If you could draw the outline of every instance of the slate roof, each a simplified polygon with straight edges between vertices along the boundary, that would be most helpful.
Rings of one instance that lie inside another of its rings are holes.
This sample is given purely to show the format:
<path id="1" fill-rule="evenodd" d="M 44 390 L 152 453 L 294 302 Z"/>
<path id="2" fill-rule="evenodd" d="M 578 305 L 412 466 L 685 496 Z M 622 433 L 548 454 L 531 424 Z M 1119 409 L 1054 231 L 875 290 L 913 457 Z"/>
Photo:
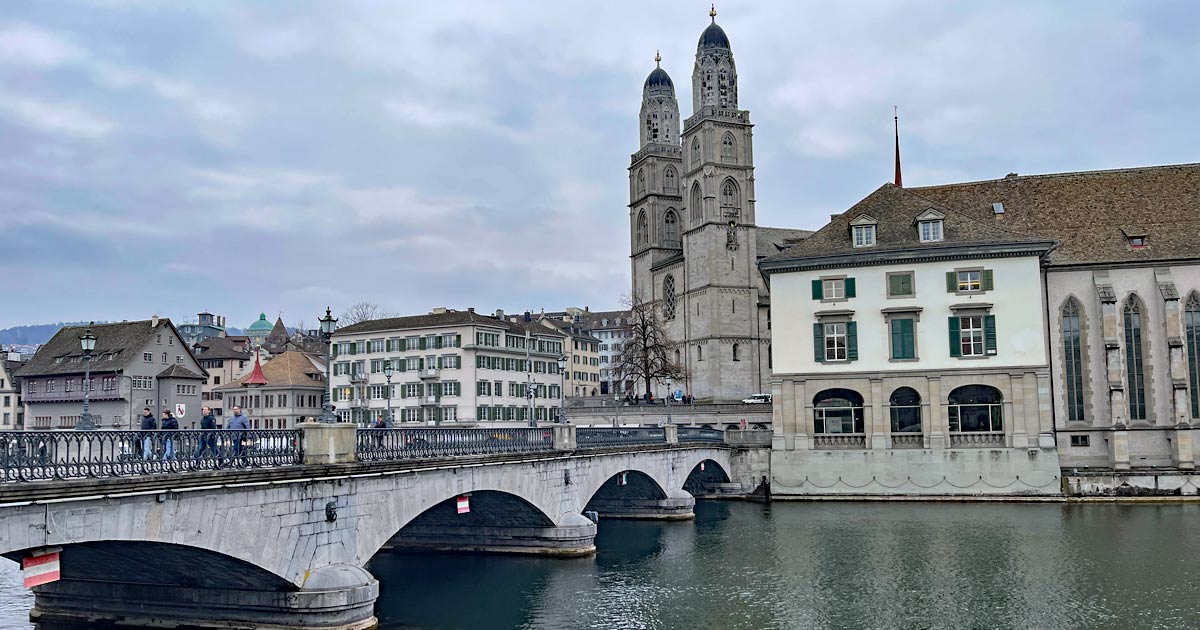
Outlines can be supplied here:
<path id="1" fill-rule="evenodd" d="M 97 340 L 91 367 L 92 371 L 110 371 L 122 369 L 134 359 L 140 360 L 140 353 L 157 332 L 162 331 L 165 325 L 174 328 L 169 319 L 160 319 L 158 327 L 151 327 L 151 320 L 144 320 L 116 323 L 90 325 Z M 45 344 L 40 347 L 35 355 L 19 372 L 22 377 L 46 375 L 83 373 L 84 365 L 68 359 L 82 356 L 79 339 L 89 325 L 64 326 Z M 113 352 L 117 353 L 116 358 L 111 360 L 106 357 Z M 63 357 L 62 363 L 55 361 Z"/>
<path id="2" fill-rule="evenodd" d="M 586 329 L 595 330 L 618 329 L 624 327 L 631 315 L 630 310 L 618 310 L 614 311 L 600 311 L 587 313 L 582 324 Z M 622 322 L 621 326 L 616 324 L 618 317 Z M 607 325 L 602 324 L 605 320 L 609 321 Z"/>
<path id="3" fill-rule="evenodd" d="M 324 389 L 325 384 L 323 360 L 312 355 L 297 351 L 288 351 L 274 357 L 265 363 L 260 364 L 267 383 L 262 387 L 311 387 L 315 389 Z M 246 374 L 235 382 L 216 387 L 215 390 L 232 390 L 244 388 L 252 374 Z M 321 375 L 315 380 L 311 375 Z"/>
<path id="4" fill-rule="evenodd" d="M 789 262 L 843 261 L 847 263 L 889 252 L 921 253 L 936 254 L 967 246 L 1018 245 L 1046 251 L 1054 245 L 1047 239 L 1015 232 L 971 217 L 891 184 L 885 184 L 845 212 L 832 218 L 830 223 L 809 237 L 783 251 L 760 262 L 764 271 L 777 269 Z M 934 242 L 920 242 L 916 218 L 928 210 L 933 210 L 943 215 L 943 240 Z M 853 247 L 851 223 L 864 214 L 876 220 L 876 244 L 868 247 Z"/>
<path id="5" fill-rule="evenodd" d="M 569 322 L 558 319 L 548 317 L 542 320 L 548 322 L 574 339 L 600 343 L 600 340 L 591 334 L 585 322 Z"/>
<path id="6" fill-rule="evenodd" d="M 196 354 L 197 359 L 229 359 L 248 360 L 252 355 L 248 352 L 241 350 L 244 344 L 235 342 L 229 338 L 212 337 L 198 343 L 195 347 L 199 350 Z"/>
<path id="7" fill-rule="evenodd" d="M 1048 256 L 1051 265 L 1142 263 L 1199 259 L 1200 252 L 1200 163 L 1028 176 L 1012 176 L 993 180 L 906 189 L 989 223 L 1059 241 L 1061 245 Z M 1136 232 L 1145 232 L 1147 247 L 1134 249 L 1128 245 L 1127 238 Z M 992 203 L 1003 203 L 1005 213 L 997 217 L 993 212 Z"/>
<path id="8" fill-rule="evenodd" d="M 544 335 L 564 335 L 560 332 L 542 326 L 536 322 L 512 322 L 507 319 L 500 320 L 492 316 L 480 314 L 472 311 L 447 310 L 443 313 L 432 313 L 421 315 L 379 319 L 356 323 L 337 330 L 335 336 L 375 332 L 396 331 L 407 329 L 462 325 L 481 325 L 504 329 L 505 331 L 523 335 L 527 328 L 532 332 Z"/>
<path id="9" fill-rule="evenodd" d="M 756 232 L 756 252 L 759 257 L 770 256 L 780 253 L 816 232 L 809 230 L 783 228 L 757 227 Z"/>
<path id="10" fill-rule="evenodd" d="M 156 375 L 157 379 L 177 378 L 205 380 L 205 377 L 195 373 L 181 365 L 175 364 L 165 369 Z"/>

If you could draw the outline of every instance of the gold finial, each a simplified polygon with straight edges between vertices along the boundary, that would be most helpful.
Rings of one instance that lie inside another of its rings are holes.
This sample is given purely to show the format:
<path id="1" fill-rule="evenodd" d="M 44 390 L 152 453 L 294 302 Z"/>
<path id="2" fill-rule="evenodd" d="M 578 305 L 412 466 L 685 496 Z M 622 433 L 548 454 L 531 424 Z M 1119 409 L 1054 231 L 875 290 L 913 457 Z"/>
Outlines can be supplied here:
<path id="1" fill-rule="evenodd" d="M 712 7 L 711 8 L 709 14 L 712 19 L 712 20 L 715 24 L 715 17 L 717 13 L 715 9 L 715 3 L 710 6 Z"/>
<path id="2" fill-rule="evenodd" d="M 661 55 L 659 51 L 656 51 L 655 62 L 656 60 L 656 67 L 660 66 L 661 59 Z"/>

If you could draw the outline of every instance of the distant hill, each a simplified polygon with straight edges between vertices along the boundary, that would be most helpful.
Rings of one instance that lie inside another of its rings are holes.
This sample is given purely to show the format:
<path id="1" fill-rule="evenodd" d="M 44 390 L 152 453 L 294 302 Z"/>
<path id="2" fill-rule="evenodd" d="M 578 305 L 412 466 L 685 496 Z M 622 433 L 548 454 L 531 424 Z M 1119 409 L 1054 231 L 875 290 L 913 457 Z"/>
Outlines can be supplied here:
<path id="1" fill-rule="evenodd" d="M 89 322 L 60 322 L 52 324 L 24 325 L 4 329 L 0 329 L 0 346 L 21 345 L 40 345 L 47 342 L 64 326 L 84 325 Z M 244 334 L 242 330 L 237 328 L 228 328 L 226 335 L 239 335 Z M 94 322 L 98 324 L 107 322 Z"/>

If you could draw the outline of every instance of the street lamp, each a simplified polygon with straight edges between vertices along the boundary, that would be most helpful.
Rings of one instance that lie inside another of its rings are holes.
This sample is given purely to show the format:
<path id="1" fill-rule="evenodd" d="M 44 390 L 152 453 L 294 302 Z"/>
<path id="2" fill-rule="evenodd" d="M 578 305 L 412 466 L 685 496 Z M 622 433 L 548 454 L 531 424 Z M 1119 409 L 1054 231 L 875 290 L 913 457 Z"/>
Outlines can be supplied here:
<path id="1" fill-rule="evenodd" d="M 567 358 L 565 354 L 559 356 L 557 360 L 560 376 L 560 405 L 559 422 L 566 424 L 565 392 L 565 370 L 567 362 Z"/>
<path id="2" fill-rule="evenodd" d="M 322 407 L 322 411 L 317 420 L 322 423 L 335 423 L 339 420 L 333 412 L 332 403 L 332 378 L 333 369 L 331 352 L 332 348 L 331 338 L 336 329 L 337 319 L 332 317 L 331 310 L 327 306 L 325 316 L 319 320 L 321 338 L 326 344 L 326 376 L 327 384 Z"/>
<path id="3" fill-rule="evenodd" d="M 392 428 L 392 415 L 391 396 L 392 379 L 394 375 L 394 369 L 390 360 L 386 360 L 383 372 L 387 382 L 387 412 L 385 422 L 385 427 Z"/>
<path id="4" fill-rule="evenodd" d="M 670 376 L 666 376 L 667 395 L 665 401 L 666 402 L 667 420 L 667 424 L 672 424 L 672 421 L 670 405 L 673 395 L 672 388 L 672 380 Z"/>
<path id="5" fill-rule="evenodd" d="M 82 414 L 75 426 L 75 430 L 86 431 L 95 430 L 96 428 L 89 410 L 90 386 L 90 366 L 91 356 L 96 344 L 96 339 L 90 327 L 95 323 L 91 322 L 83 335 L 79 336 L 80 344 L 84 355 L 85 369 L 85 377 L 83 383 L 83 393 L 84 393 Z"/>
<path id="6" fill-rule="evenodd" d="M 527 389 L 526 394 L 528 401 L 528 416 L 527 423 L 530 428 L 537 428 L 537 421 L 535 415 L 535 398 L 536 394 L 534 384 L 532 363 L 531 356 L 534 340 L 527 327 L 525 333 L 527 380 Z"/>

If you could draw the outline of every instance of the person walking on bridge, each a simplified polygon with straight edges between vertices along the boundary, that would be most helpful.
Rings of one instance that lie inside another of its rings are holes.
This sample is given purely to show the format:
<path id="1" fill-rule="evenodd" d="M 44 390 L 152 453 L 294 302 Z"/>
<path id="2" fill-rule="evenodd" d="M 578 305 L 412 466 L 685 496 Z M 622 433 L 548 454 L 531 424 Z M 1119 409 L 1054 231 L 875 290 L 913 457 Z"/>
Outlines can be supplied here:
<path id="1" fill-rule="evenodd" d="M 206 451 L 212 456 L 216 457 L 216 437 L 215 433 L 216 425 L 216 421 L 215 417 L 212 413 L 211 408 L 207 406 L 202 406 L 202 417 L 200 423 L 201 434 L 199 447 L 195 455 L 195 459 L 201 459 Z"/>
<path id="2" fill-rule="evenodd" d="M 150 432 L 158 429 L 158 424 L 149 407 L 147 407 L 143 409 L 140 427 L 142 431 L 142 457 L 143 461 L 150 461 L 154 455 L 153 448 L 153 433 Z"/>
<path id="3" fill-rule="evenodd" d="M 180 428 L 178 422 L 171 411 L 165 409 L 162 413 L 161 428 L 163 430 L 177 431 Z M 164 451 L 163 460 L 175 460 L 174 445 L 174 438 L 168 434 L 164 439 Z"/>
<path id="4" fill-rule="evenodd" d="M 233 442 L 233 452 L 235 457 L 241 457 L 243 448 L 243 442 L 246 438 L 246 433 L 251 427 L 249 420 L 242 412 L 241 406 L 233 406 L 233 415 L 230 419 L 226 428 L 231 431 L 230 435 Z"/>

